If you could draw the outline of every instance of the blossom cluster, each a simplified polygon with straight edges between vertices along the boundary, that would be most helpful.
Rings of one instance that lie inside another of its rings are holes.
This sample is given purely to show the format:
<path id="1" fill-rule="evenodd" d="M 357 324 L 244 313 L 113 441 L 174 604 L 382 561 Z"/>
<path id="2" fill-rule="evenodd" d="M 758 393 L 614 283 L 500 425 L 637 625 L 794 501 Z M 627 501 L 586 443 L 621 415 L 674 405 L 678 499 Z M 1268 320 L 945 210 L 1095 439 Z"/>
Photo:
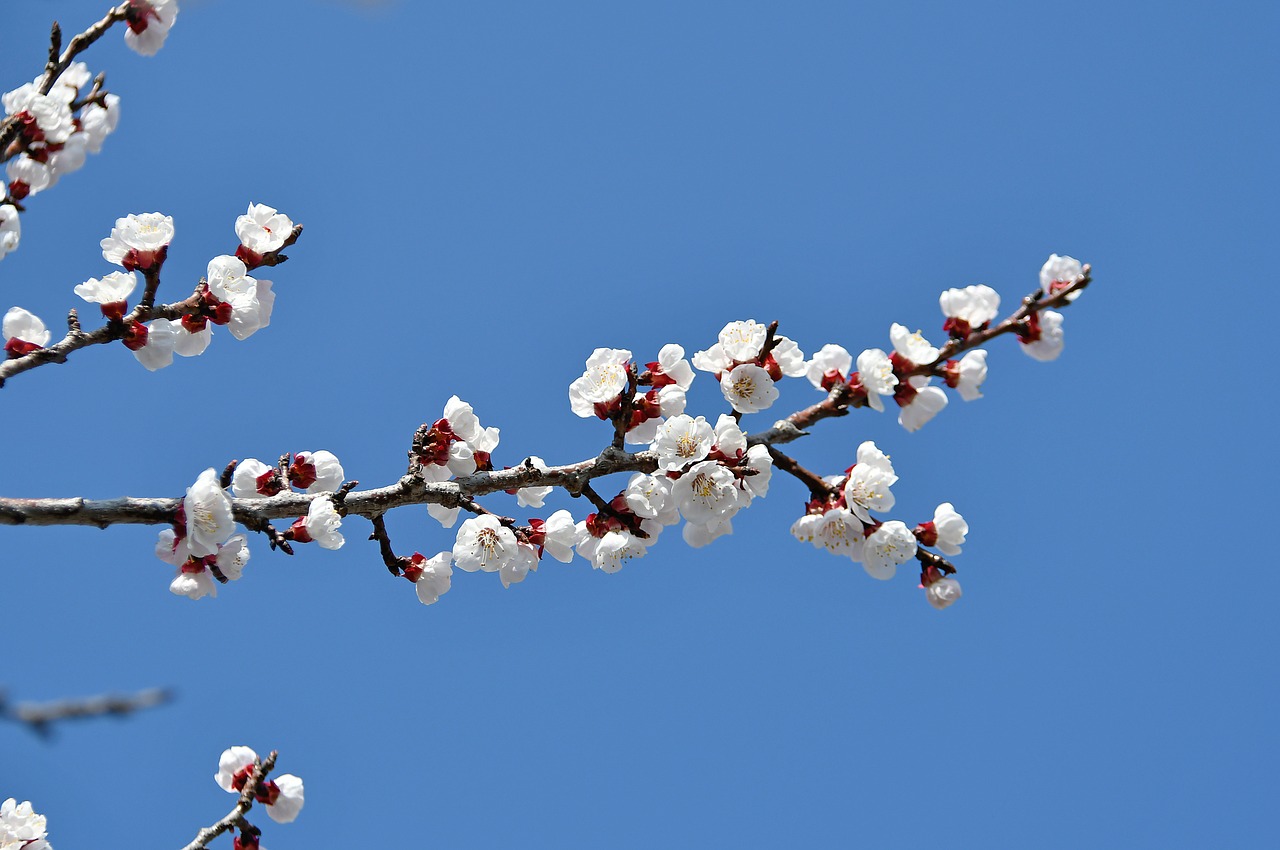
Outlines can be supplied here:
<path id="1" fill-rule="evenodd" d="M 178 568 L 169 591 L 193 599 L 217 595 L 217 585 L 239 579 L 250 557 L 245 535 L 237 534 L 232 504 L 220 475 L 210 467 L 188 489 L 171 527 L 160 532 L 155 551 L 160 560 Z M 298 452 L 290 464 L 272 468 L 253 457 L 235 464 L 229 486 L 237 499 L 269 499 L 293 487 L 316 496 L 309 503 L 307 516 L 299 517 L 282 536 L 285 540 L 301 543 L 315 542 L 324 549 L 339 549 L 344 543 L 340 517 L 331 493 L 342 485 L 345 474 L 337 457 L 328 451 Z"/>
<path id="2" fill-rule="evenodd" d="M 18 803 L 15 798 L 9 798 L 0 804 L 0 850 L 52 850 L 46 838 L 46 818 L 34 812 L 30 801 Z"/>
<path id="3" fill-rule="evenodd" d="M 893 578 L 899 565 L 916 557 L 918 545 L 935 546 L 946 555 L 958 555 L 970 527 L 949 502 L 939 505 L 932 519 L 911 529 L 901 520 L 880 521 L 872 517 L 871 511 L 882 512 L 892 508 L 896 500 L 891 488 L 898 480 L 890 458 L 871 441 L 865 441 L 858 447 L 855 464 L 842 475 L 824 479 L 829 489 L 810 500 L 805 514 L 792 525 L 791 532 L 797 539 L 860 563 L 871 577 L 882 580 Z M 926 567 L 921 580 L 934 607 L 945 607 L 959 598 L 960 590 L 957 580 L 942 575 L 935 567 Z M 947 582 L 935 591 L 929 589 L 943 579 Z"/>
<path id="4" fill-rule="evenodd" d="M 254 801 L 265 806 L 268 816 L 277 823 L 290 823 L 297 818 L 305 803 L 305 789 L 302 779 L 292 774 L 283 774 L 272 779 L 262 780 L 255 790 Z M 256 752 L 247 746 L 234 746 L 221 753 L 214 778 L 217 785 L 225 791 L 237 795 L 243 792 L 260 760 Z M 260 830 L 242 819 L 239 825 L 240 831 L 234 842 L 235 850 L 258 850 Z"/>
<path id="5" fill-rule="evenodd" d="M 251 202 L 245 214 L 238 217 L 234 228 L 240 243 L 235 255 L 219 255 L 208 263 L 206 276 L 192 297 L 194 305 L 177 319 L 160 318 L 148 319 L 149 313 L 130 312 L 129 301 L 138 284 L 137 273 L 141 272 L 149 283 L 145 298 L 153 298 L 175 231 L 172 217 L 157 212 L 129 215 L 117 220 L 109 235 L 100 244 L 104 259 L 125 269 L 87 280 L 73 289 L 87 303 L 96 304 L 114 334 L 150 372 L 172 365 L 174 355 L 189 357 L 204 353 L 212 338 L 212 325 L 225 325 L 236 340 L 244 340 L 269 325 L 275 302 L 272 281 L 254 278 L 247 273 L 263 263 L 265 255 L 283 248 L 295 228 L 291 220 L 273 208 Z M 7 357 L 22 357 L 48 345 L 52 334 L 40 318 L 19 306 L 8 310 L 2 323 Z"/>

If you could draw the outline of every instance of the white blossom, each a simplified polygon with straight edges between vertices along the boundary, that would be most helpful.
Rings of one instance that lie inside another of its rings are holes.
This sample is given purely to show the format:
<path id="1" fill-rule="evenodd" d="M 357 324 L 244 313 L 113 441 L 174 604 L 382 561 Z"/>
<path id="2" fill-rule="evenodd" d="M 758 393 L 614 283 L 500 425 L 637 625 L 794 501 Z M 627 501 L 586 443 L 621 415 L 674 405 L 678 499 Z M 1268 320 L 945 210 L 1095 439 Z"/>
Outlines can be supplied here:
<path id="1" fill-rule="evenodd" d="M 887 581 L 894 576 L 897 566 L 913 558 L 917 550 L 916 538 L 902 521 L 891 520 L 883 524 L 867 537 L 862 549 L 862 561 L 865 571 L 874 578 Z"/>
<path id="2" fill-rule="evenodd" d="M 742 480 L 741 485 L 748 497 L 765 497 L 768 491 L 773 469 L 773 459 L 765 445 L 757 445 L 749 448 L 745 455 L 745 464 L 746 468 L 755 470 L 755 474 L 745 476 Z"/>
<path id="3" fill-rule="evenodd" d="M 767 337 L 767 327 L 750 319 L 743 321 L 736 321 L 726 324 L 719 334 L 718 341 L 725 356 L 731 360 L 740 363 L 755 360 L 760 354 Z"/>
<path id="4" fill-rule="evenodd" d="M 948 319 L 957 319 L 966 323 L 970 329 L 976 329 L 994 319 L 999 310 L 1000 296 L 995 290 L 988 286 L 979 284 L 945 290 L 940 297 L 940 306 L 943 313 Z"/>
<path id="5" fill-rule="evenodd" d="M 498 572 L 517 556 L 517 541 L 513 532 L 491 514 L 483 514 L 464 521 L 458 532 L 452 552 L 455 564 L 458 568 L 468 572 L 479 570 L 487 572 Z"/>
<path id="6" fill-rule="evenodd" d="M 814 387 L 820 389 L 831 389 L 823 386 L 824 381 L 828 381 L 827 375 L 831 375 L 832 385 L 843 382 L 848 379 L 853 360 L 850 353 L 839 344 L 825 344 L 807 365 L 806 376 Z"/>
<path id="7" fill-rule="evenodd" d="M 1040 271 L 1040 280 L 1042 291 L 1047 295 L 1055 294 L 1073 284 L 1083 273 L 1083 267 L 1080 261 L 1070 256 L 1060 256 L 1052 253 Z M 1080 295 L 1081 291 L 1077 290 L 1065 296 L 1067 301 L 1072 301 Z"/>
<path id="8" fill-rule="evenodd" d="M 551 514 L 544 523 L 542 530 L 545 537 L 543 545 L 545 553 L 563 563 L 568 563 L 572 560 L 574 547 L 580 542 L 580 531 L 569 511 L 561 509 Z"/>
<path id="9" fill-rule="evenodd" d="M 61 144 L 66 142 L 75 131 L 72 114 L 69 107 L 70 101 L 51 90 L 50 95 L 42 94 L 34 83 L 30 83 L 6 93 L 0 98 L 8 115 L 13 116 L 24 112 L 33 118 L 45 141 L 50 144 Z"/>
<path id="10" fill-rule="evenodd" d="M 220 549 L 216 557 L 216 565 L 221 573 L 229 580 L 237 580 L 242 576 L 243 570 L 250 558 L 250 552 L 245 535 L 233 535 Z"/>
<path id="11" fill-rule="evenodd" d="M 504 588 L 508 588 L 513 584 L 522 582 L 530 571 L 537 571 L 538 557 L 536 548 L 531 545 L 518 542 L 516 548 L 514 557 L 505 563 L 499 571 L 499 575 Z"/>
<path id="12" fill-rule="evenodd" d="M 217 554 L 219 546 L 227 541 L 233 534 L 235 527 L 230 500 L 220 485 L 218 472 L 210 467 L 200 474 L 195 483 L 187 489 L 184 504 L 187 531 L 186 540 L 192 556 L 201 557 Z"/>
<path id="13" fill-rule="evenodd" d="M 323 548 L 333 550 L 341 548 L 345 541 L 343 536 L 338 530 L 341 525 L 341 518 L 338 514 L 331 498 L 327 496 L 320 496 L 311 501 L 304 523 L 307 534 Z"/>
<path id="14" fill-rule="evenodd" d="M 677 344 L 671 343 L 663 346 L 659 352 L 657 363 L 663 375 L 675 383 L 667 386 L 676 386 L 682 391 L 688 392 L 695 375 L 689 361 L 685 359 L 685 351 L 683 347 Z"/>
<path id="15" fill-rule="evenodd" d="M 664 509 L 671 501 L 670 493 L 673 482 L 666 475 L 654 474 L 636 473 L 629 479 L 625 492 L 625 499 L 630 510 L 641 518 L 657 518 L 663 513 Z"/>
<path id="16" fill-rule="evenodd" d="M 857 358 L 859 380 L 867 392 L 869 405 L 875 410 L 883 412 L 884 404 L 881 396 L 893 396 L 899 381 L 893 371 L 891 359 L 882 349 L 865 349 Z"/>
<path id="17" fill-rule="evenodd" d="M 446 529 L 450 529 L 456 524 L 460 511 L 458 507 L 449 507 L 439 504 L 432 504 L 430 503 L 426 505 L 429 515 L 438 522 Z"/>
<path id="18" fill-rule="evenodd" d="M 986 379 L 988 369 L 986 361 L 987 351 L 980 349 L 969 352 L 960 360 L 956 367 L 956 381 L 954 386 L 964 401 L 971 401 L 983 397 L 980 388 Z"/>
<path id="19" fill-rule="evenodd" d="M 197 331 L 192 331 L 180 321 L 173 322 L 174 343 L 173 350 L 175 354 L 185 357 L 199 356 L 208 348 L 212 337 L 212 329 L 207 323 Z"/>
<path id="20" fill-rule="evenodd" d="M 136 52 L 145 56 L 154 56 L 163 45 L 179 11 L 177 0 L 129 0 L 130 14 L 128 19 L 129 25 L 124 34 L 125 43 Z"/>
<path id="21" fill-rule="evenodd" d="M 735 367 L 722 375 L 720 382 L 722 393 L 734 410 L 743 413 L 753 413 L 769 408 L 779 396 L 779 392 L 765 369 L 755 364 L 747 363 Z"/>
<path id="22" fill-rule="evenodd" d="M 28 196 L 33 196 L 53 185 L 55 178 L 52 171 L 47 164 L 33 159 L 24 154 L 10 159 L 6 166 L 6 173 L 12 192 L 14 185 L 19 183 L 26 186 Z"/>
<path id="23" fill-rule="evenodd" d="M 20 217 L 15 207 L 10 204 L 0 205 L 0 259 L 19 247 L 21 234 L 21 228 Z"/>
<path id="24" fill-rule="evenodd" d="M 1062 328 L 1063 315 L 1055 311 L 1045 310 L 1037 314 L 1038 331 L 1034 340 L 1028 341 L 1019 340 L 1023 342 L 1022 348 L 1024 352 L 1035 359 L 1042 361 L 1048 361 L 1056 359 L 1062 352 L 1064 348 L 1064 336 Z"/>
<path id="25" fill-rule="evenodd" d="M 6 343 L 15 340 L 38 347 L 46 346 L 52 334 L 38 317 L 22 308 L 16 306 L 9 309 L 3 319 L 2 330 Z"/>
<path id="26" fill-rule="evenodd" d="M 958 600 L 962 595 L 960 583 L 955 578 L 945 577 L 934 582 L 926 587 L 926 598 L 930 605 L 939 610 L 946 608 Z"/>
<path id="27" fill-rule="evenodd" d="M 694 368 L 715 374 L 718 378 L 721 373 L 733 366 L 733 360 L 728 357 L 720 343 L 716 343 L 706 350 L 695 352 L 691 362 Z"/>
<path id="28" fill-rule="evenodd" d="M 836 508 L 827 511 L 812 528 L 813 544 L 834 554 L 845 556 L 857 561 L 861 559 L 864 539 L 863 524 L 853 512 L 843 508 Z"/>
<path id="29" fill-rule="evenodd" d="M 103 104 L 88 104 L 81 110 L 80 119 L 88 150 L 93 153 L 99 153 L 106 137 L 115 131 L 120 117 L 119 97 L 114 94 L 107 94 L 103 99 Z"/>
<path id="30" fill-rule="evenodd" d="M 416 552 L 412 559 L 412 567 L 421 571 L 414 581 L 416 593 L 420 602 L 425 605 L 432 605 L 451 588 L 452 562 L 452 553 L 444 550 L 428 560 Z"/>
<path id="31" fill-rule="evenodd" d="M 864 523 L 871 524 L 872 520 L 869 511 L 887 511 L 895 505 L 895 498 L 890 488 L 898 479 L 888 455 L 879 450 L 873 441 L 864 441 L 857 450 L 857 459 L 844 486 L 843 493 L 847 507 Z"/>
<path id="32" fill-rule="evenodd" d="M 570 384 L 569 393 L 571 407 L 574 413 L 583 418 L 595 417 L 594 404 L 610 402 L 627 388 L 627 364 L 631 361 L 632 353 L 624 349 L 597 348 L 586 362 L 586 368 L 583 375 Z"/>
<path id="33" fill-rule="evenodd" d="M 277 823 L 289 823 L 296 819 L 305 802 L 303 781 L 294 774 L 284 774 L 276 777 L 273 781 L 278 793 L 273 802 L 269 803 L 266 808 L 268 816 Z"/>
<path id="34" fill-rule="evenodd" d="M 808 366 L 803 353 L 794 341 L 784 336 L 778 335 L 775 339 L 775 344 L 770 353 L 783 375 L 790 377 L 799 377 L 807 375 Z"/>
<path id="35" fill-rule="evenodd" d="M 682 414 L 666 420 L 659 430 L 657 438 L 652 445 L 652 450 L 657 453 L 659 470 L 676 471 L 684 468 L 687 464 L 704 460 L 710 451 L 715 439 L 715 432 L 711 425 L 701 416 L 695 418 Z"/>
<path id="36" fill-rule="evenodd" d="M 223 751 L 219 758 L 218 770 L 215 774 L 214 779 L 218 786 L 228 793 L 239 794 L 233 783 L 237 773 L 247 770 L 251 771 L 258 757 L 254 750 L 245 746 L 234 746 Z"/>
<path id="37" fill-rule="evenodd" d="M 30 801 L 18 803 L 15 798 L 7 798 L 0 806 L 0 850 L 52 850 L 46 839 L 47 831 L 47 821 L 45 816 L 35 813 Z"/>
<path id="38" fill-rule="evenodd" d="M 151 372 L 172 365 L 176 342 L 181 324 L 165 319 L 154 319 L 148 325 L 148 334 L 146 344 L 132 353 L 139 362 Z"/>
<path id="39" fill-rule="evenodd" d="M 607 573 L 616 573 L 621 569 L 626 561 L 642 557 L 648 552 L 644 541 L 625 531 L 609 531 L 602 537 L 598 538 L 585 531 L 585 525 L 580 523 L 581 532 L 577 550 L 579 555 L 591 562 L 594 569 L 599 569 Z"/>
<path id="40" fill-rule="evenodd" d="M 896 323 L 891 326 L 890 333 L 891 340 L 897 353 L 914 364 L 920 365 L 932 363 L 939 355 L 939 349 L 935 347 L 924 338 L 921 331 L 910 332 L 905 326 Z"/>
<path id="41" fill-rule="evenodd" d="M 682 537 L 689 546 L 700 549 L 723 536 L 731 535 L 733 530 L 731 519 L 725 518 L 723 519 L 713 519 L 704 524 L 687 522 L 682 530 Z"/>
<path id="42" fill-rule="evenodd" d="M 92 278 L 75 286 L 73 291 L 87 302 L 105 305 L 125 302 L 136 286 L 137 282 L 135 272 L 112 272 L 100 278 Z"/>
<path id="43" fill-rule="evenodd" d="M 732 516 L 739 509 L 739 494 L 733 474 L 728 469 L 714 461 L 704 461 L 695 465 L 673 484 L 672 493 L 681 514 L 686 520 L 699 524 Z"/>
<path id="44" fill-rule="evenodd" d="M 302 451 L 295 454 L 289 475 L 295 486 L 304 487 L 306 493 L 311 494 L 336 491 L 342 484 L 345 479 L 345 473 L 339 459 L 331 452 L 324 450 L 312 452 Z"/>
<path id="45" fill-rule="evenodd" d="M 67 140 L 60 149 L 49 154 L 48 164 L 52 175 L 53 182 L 68 174 L 73 173 L 83 167 L 86 161 L 88 152 L 86 137 L 81 133 L 76 133 Z"/>
<path id="46" fill-rule="evenodd" d="M 256 253 L 261 254 L 280 249 L 295 226 L 289 217 L 268 206 L 250 203 L 246 214 L 238 217 L 235 223 L 235 231 L 242 245 Z"/>
<path id="47" fill-rule="evenodd" d="M 197 600 L 207 596 L 217 597 L 217 584 L 210 572 L 201 565 L 197 571 L 193 571 L 180 567 L 169 587 L 170 592 L 176 595 L 185 596 L 193 600 Z"/>
<path id="48" fill-rule="evenodd" d="M 945 555 L 954 556 L 961 554 L 961 547 L 969 530 L 969 526 L 962 516 L 956 512 L 952 504 L 945 501 L 936 508 L 932 523 L 937 536 L 936 547 Z"/>
<path id="49" fill-rule="evenodd" d="M 109 262 L 131 269 L 136 267 L 147 269 L 158 259 L 158 253 L 168 246 L 174 237 L 173 217 L 156 213 L 132 214 L 117 220 L 109 237 L 102 240 L 100 244 L 104 258 Z"/>
<path id="50" fill-rule="evenodd" d="M 925 387 L 918 390 L 910 397 L 910 401 L 900 409 L 898 419 L 899 423 L 910 432 L 916 431 L 931 419 L 948 404 L 947 394 L 937 387 Z"/>

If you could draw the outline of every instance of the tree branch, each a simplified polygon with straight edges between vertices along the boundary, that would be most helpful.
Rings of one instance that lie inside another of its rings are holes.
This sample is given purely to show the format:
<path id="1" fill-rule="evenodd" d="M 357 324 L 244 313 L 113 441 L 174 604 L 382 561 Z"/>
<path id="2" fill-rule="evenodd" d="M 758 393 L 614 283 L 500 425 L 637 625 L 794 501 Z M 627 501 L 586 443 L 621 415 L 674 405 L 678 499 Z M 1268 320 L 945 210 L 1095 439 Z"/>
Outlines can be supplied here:
<path id="1" fill-rule="evenodd" d="M 105 716 L 124 716 L 135 712 L 167 703 L 173 699 L 173 693 L 167 689 L 151 688 L 129 695 L 107 694 L 81 698 L 59 700 L 45 703 L 24 702 L 10 705 L 4 694 L 0 691 L 0 719 L 25 725 L 41 738 L 50 738 L 53 732 L 51 725 L 59 721 Z"/>

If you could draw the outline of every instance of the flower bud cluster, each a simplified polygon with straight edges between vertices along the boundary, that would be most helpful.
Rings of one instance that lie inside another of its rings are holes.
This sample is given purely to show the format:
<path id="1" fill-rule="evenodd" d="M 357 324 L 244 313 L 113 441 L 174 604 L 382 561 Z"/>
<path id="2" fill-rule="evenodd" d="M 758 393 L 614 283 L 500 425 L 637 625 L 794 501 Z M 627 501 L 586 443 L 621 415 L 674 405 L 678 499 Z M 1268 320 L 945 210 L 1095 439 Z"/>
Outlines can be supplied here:
<path id="1" fill-rule="evenodd" d="M 625 414 L 626 420 L 622 426 L 627 444 L 642 444 L 651 443 L 666 418 L 684 413 L 686 403 L 686 394 L 695 377 L 680 345 L 668 344 L 661 349 L 657 360 L 646 364 L 646 372 L 638 373 L 630 350 L 599 348 L 587 359 L 585 372 L 569 386 L 569 398 L 572 411 L 580 417 L 615 421 Z M 624 414 L 624 404 L 629 392 L 630 397 Z"/>
<path id="2" fill-rule="evenodd" d="M 292 822 L 297 818 L 305 803 L 305 789 L 302 779 L 292 774 L 283 774 L 260 782 L 254 792 L 254 801 L 264 807 L 272 821 L 283 824 Z M 214 779 L 218 786 L 229 793 L 239 795 L 243 793 L 260 761 L 255 751 L 245 746 L 234 746 L 221 753 Z M 259 850 L 261 830 L 242 817 L 236 823 L 240 831 L 234 841 L 234 850 Z"/>

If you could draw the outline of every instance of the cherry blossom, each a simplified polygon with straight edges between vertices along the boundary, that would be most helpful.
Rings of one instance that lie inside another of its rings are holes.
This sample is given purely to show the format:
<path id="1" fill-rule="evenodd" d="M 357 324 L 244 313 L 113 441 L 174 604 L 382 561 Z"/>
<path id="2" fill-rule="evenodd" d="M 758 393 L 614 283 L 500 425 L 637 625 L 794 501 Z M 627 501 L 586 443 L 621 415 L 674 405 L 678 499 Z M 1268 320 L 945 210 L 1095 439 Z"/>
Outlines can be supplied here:
<path id="1" fill-rule="evenodd" d="M 127 28 L 124 35 L 126 45 L 143 56 L 154 56 L 163 45 L 179 11 L 177 0 L 127 0 L 126 18 Z"/>
<path id="2" fill-rule="evenodd" d="M 574 521 L 569 511 L 561 509 L 553 513 L 545 520 L 531 520 L 532 531 L 529 536 L 529 542 L 562 563 L 568 563 L 573 559 L 574 549 L 581 540 L 582 532 Z"/>
<path id="3" fill-rule="evenodd" d="M 21 228 L 20 217 L 15 207 L 11 204 L 2 204 L 0 208 L 0 259 L 19 247 L 21 234 Z"/>
<path id="4" fill-rule="evenodd" d="M 103 315 L 110 319 L 121 320 L 127 310 L 127 298 L 136 287 L 137 281 L 135 272 L 111 272 L 100 279 L 92 278 L 74 287 L 74 292 L 88 302 L 98 304 Z"/>
<path id="5" fill-rule="evenodd" d="M 212 331 L 205 318 L 191 315 L 187 315 L 173 324 L 174 338 L 174 354 L 185 357 L 201 356 L 208 347 L 212 338 Z"/>
<path id="6" fill-rule="evenodd" d="M 497 572 L 517 557 L 517 541 L 514 533 L 491 514 L 483 514 L 464 521 L 458 532 L 452 552 L 455 564 L 458 568 L 468 572 L 480 570 L 486 572 Z"/>
<path id="7" fill-rule="evenodd" d="M 618 572 L 624 565 L 626 561 L 642 557 L 648 552 L 646 542 L 626 531 L 612 530 L 599 537 L 586 532 L 580 533 L 580 541 L 577 547 L 578 554 L 591 563 L 593 568 L 610 574 Z"/>
<path id="8" fill-rule="evenodd" d="M 569 397 L 572 411 L 579 416 L 587 419 L 596 415 L 595 405 L 610 402 L 627 388 L 627 368 L 632 358 L 632 353 L 625 349 L 596 348 L 586 362 L 586 368 L 582 376 L 572 382 L 569 388 Z"/>
<path id="9" fill-rule="evenodd" d="M 652 450 L 657 453 L 659 470 L 678 471 L 690 463 L 701 461 L 707 457 L 714 442 L 715 432 L 711 425 L 701 416 L 694 418 L 683 413 L 665 421 L 652 445 Z"/>
<path id="10" fill-rule="evenodd" d="M 1023 329 L 1017 333 L 1024 352 L 1035 359 L 1042 361 L 1055 360 L 1064 350 L 1064 336 L 1062 327 L 1063 315 L 1049 309 L 1030 314 Z"/>
<path id="11" fill-rule="evenodd" d="M 935 608 L 941 610 L 956 602 L 962 595 L 961 587 L 959 581 L 952 577 L 944 577 L 933 582 L 925 587 L 927 601 Z"/>
<path id="12" fill-rule="evenodd" d="M 302 779 L 292 774 L 285 774 L 262 781 L 257 790 L 256 801 L 265 805 L 268 816 L 278 823 L 289 823 L 296 819 L 305 803 L 305 791 Z M 220 755 L 215 780 L 219 787 L 232 794 L 241 794 L 255 767 L 259 757 L 253 749 L 243 746 L 235 746 L 226 750 Z"/>
<path id="13" fill-rule="evenodd" d="M 958 361 L 949 359 L 945 365 L 945 383 L 958 391 L 963 400 L 970 401 L 983 397 L 980 388 L 987 376 L 987 352 L 980 348 L 967 353 Z"/>
<path id="14" fill-rule="evenodd" d="M 753 413 L 769 408 L 779 396 L 779 392 L 768 372 L 763 368 L 752 363 L 747 363 L 735 367 L 730 371 L 723 373 L 720 382 L 722 393 L 734 410 L 743 413 Z"/>
<path id="15" fill-rule="evenodd" d="M 306 517 L 297 519 L 291 527 L 295 540 L 303 543 L 315 541 L 323 548 L 333 550 L 340 549 L 346 540 L 338 530 L 341 525 L 341 517 L 337 512 L 332 499 L 328 496 L 321 496 L 311 501 Z"/>
<path id="16" fill-rule="evenodd" d="M 417 552 L 410 558 L 410 565 L 404 569 L 404 576 L 414 583 L 417 596 L 420 602 L 425 605 L 433 604 L 450 589 L 452 572 L 452 552 L 444 551 L 429 559 Z"/>
<path id="17" fill-rule="evenodd" d="M 650 373 L 652 386 L 659 389 L 668 386 L 676 386 L 682 391 L 688 391 L 695 376 L 693 370 L 685 356 L 685 351 L 682 346 L 673 343 L 665 345 L 660 349 L 657 361 L 646 364 L 646 368 Z"/>
<path id="18" fill-rule="evenodd" d="M 345 473 L 337 457 L 329 451 L 322 450 L 314 452 L 305 451 L 296 453 L 288 472 L 289 481 L 293 486 L 304 490 L 310 494 L 335 491 L 339 488 L 345 479 Z"/>
<path id="19" fill-rule="evenodd" d="M 246 214 L 238 217 L 235 223 L 235 232 L 243 247 L 258 255 L 281 249 L 285 241 L 292 231 L 294 224 L 289 217 L 268 206 L 250 203 Z"/>
<path id="20" fill-rule="evenodd" d="M 834 344 L 825 344 L 807 365 L 806 376 L 812 385 L 816 388 L 828 391 L 837 385 L 845 382 L 848 378 L 853 361 L 851 354 L 842 346 Z"/>
<path id="21" fill-rule="evenodd" d="M 236 498 L 255 499 L 266 498 L 277 495 L 285 489 L 278 469 L 255 458 L 246 458 L 238 463 L 232 477 L 232 491 Z"/>
<path id="22" fill-rule="evenodd" d="M 513 558 L 504 563 L 499 572 L 500 579 L 505 589 L 513 584 L 522 582 L 530 571 L 536 571 L 539 558 L 535 547 L 527 543 L 518 542 Z"/>
<path id="23" fill-rule="evenodd" d="M 740 508 L 740 499 L 733 472 L 714 461 L 703 461 L 693 466 L 673 484 L 672 495 L 679 508 L 680 514 L 688 521 L 699 524 L 732 516 Z"/>
<path id="24" fill-rule="evenodd" d="M 117 220 L 109 237 L 101 241 L 102 254 L 107 261 L 122 266 L 127 270 L 148 270 L 163 263 L 167 252 L 167 248 L 174 236 L 174 226 L 172 217 L 157 213 L 132 214 Z"/>
<path id="25" fill-rule="evenodd" d="M 767 327 L 751 319 L 744 321 L 736 321 L 726 324 L 718 336 L 719 345 L 724 354 L 729 360 L 740 363 L 756 359 L 760 354 L 767 337 Z"/>
<path id="26" fill-rule="evenodd" d="M 723 536 L 731 535 L 733 530 L 731 519 L 726 518 L 722 519 L 712 519 L 705 523 L 699 523 L 687 522 L 682 530 L 682 537 L 689 546 L 699 548 L 706 546 Z"/>
<path id="27" fill-rule="evenodd" d="M 894 396 L 899 380 L 893 370 L 892 360 L 882 349 L 866 349 L 857 357 L 858 375 L 859 384 L 867 395 L 868 404 L 879 413 L 884 411 L 882 396 Z"/>
<path id="28" fill-rule="evenodd" d="M 120 115 L 119 97 L 114 94 L 106 94 L 101 105 L 95 103 L 86 105 L 80 112 L 80 121 L 87 148 L 91 153 L 99 153 L 107 136 L 114 132 L 118 124 Z"/>
<path id="29" fill-rule="evenodd" d="M 151 372 L 172 365 L 175 346 L 181 326 L 178 322 L 173 322 L 167 319 L 156 319 L 149 322 L 147 338 L 143 347 L 133 350 L 135 359 Z"/>
<path id="30" fill-rule="evenodd" d="M 669 508 L 674 507 L 674 502 L 671 498 L 671 488 L 673 483 L 668 476 L 636 473 L 629 479 L 625 492 L 625 499 L 628 506 L 640 518 L 658 518 L 666 513 Z"/>
<path id="31" fill-rule="evenodd" d="M 916 365 L 931 364 L 939 355 L 939 349 L 935 347 L 924 338 L 921 331 L 910 332 L 905 326 L 896 323 L 891 326 L 890 337 L 899 360 L 904 368 L 910 368 Z M 928 383 L 928 378 L 924 376 L 913 377 L 912 383 L 923 381 L 918 387 Z"/>
<path id="32" fill-rule="evenodd" d="M 7 114 L 16 117 L 21 124 L 21 133 L 30 142 L 42 142 L 55 145 L 65 143 L 76 130 L 72 113 L 69 106 L 70 101 L 53 93 L 42 94 L 35 83 L 28 83 L 0 97 Z"/>
<path id="33" fill-rule="evenodd" d="M 11 159 L 6 166 L 6 172 L 9 182 L 9 195 L 17 201 L 37 194 L 53 185 L 54 174 L 47 164 L 36 160 L 24 154 Z"/>
<path id="34" fill-rule="evenodd" d="M 958 339 L 966 337 L 973 331 L 983 328 L 998 314 L 1000 301 L 999 294 L 989 286 L 979 284 L 945 290 L 940 297 L 940 306 L 946 320 L 942 328 Z"/>
<path id="35" fill-rule="evenodd" d="M 201 557 L 217 554 L 219 545 L 226 542 L 233 535 L 235 526 L 230 501 L 220 486 L 218 473 L 211 467 L 201 473 L 194 484 L 188 488 L 183 504 L 186 521 L 186 542 L 192 556 Z"/>
<path id="36" fill-rule="evenodd" d="M 893 507 L 896 500 L 890 488 L 898 479 L 888 455 L 882 452 L 873 441 L 864 441 L 858 448 L 856 456 L 857 461 L 850 471 L 843 488 L 843 497 L 848 508 L 865 524 L 873 523 L 869 510 L 886 511 Z"/>
<path id="37" fill-rule="evenodd" d="M 947 405 L 948 401 L 946 394 L 938 387 L 924 387 L 917 390 L 909 384 L 900 386 L 895 399 L 901 407 L 897 421 L 910 432 L 916 431 L 931 419 Z"/>
<path id="38" fill-rule="evenodd" d="M 1042 291 L 1047 295 L 1053 295 L 1067 288 L 1076 282 L 1083 274 L 1083 267 L 1080 261 L 1070 256 L 1060 256 L 1052 253 L 1040 271 L 1040 280 Z M 1065 296 L 1067 301 L 1072 301 L 1081 294 L 1081 290 L 1077 290 Z"/>
<path id="39" fill-rule="evenodd" d="M 16 306 L 9 309 L 3 319 L 2 330 L 5 341 L 5 350 L 9 358 L 19 357 L 44 347 L 50 341 L 51 333 L 38 317 L 22 308 Z"/>
<path id="40" fill-rule="evenodd" d="M 35 813 L 30 801 L 18 803 L 15 798 L 7 798 L 0 806 L 0 850 L 52 850 L 46 839 L 47 831 L 47 821 L 45 816 Z"/>
<path id="41" fill-rule="evenodd" d="M 890 520 L 877 527 L 871 534 L 867 535 L 862 551 L 861 559 L 865 571 L 874 578 L 882 580 L 891 579 L 895 574 L 897 565 L 913 558 L 917 550 L 917 539 L 902 521 Z"/>
<path id="42" fill-rule="evenodd" d="M 917 526 L 914 533 L 920 543 L 925 546 L 935 546 L 946 555 L 951 556 L 959 555 L 969 528 L 962 516 L 957 513 L 951 503 L 945 502 L 937 507 L 932 520 Z"/>

